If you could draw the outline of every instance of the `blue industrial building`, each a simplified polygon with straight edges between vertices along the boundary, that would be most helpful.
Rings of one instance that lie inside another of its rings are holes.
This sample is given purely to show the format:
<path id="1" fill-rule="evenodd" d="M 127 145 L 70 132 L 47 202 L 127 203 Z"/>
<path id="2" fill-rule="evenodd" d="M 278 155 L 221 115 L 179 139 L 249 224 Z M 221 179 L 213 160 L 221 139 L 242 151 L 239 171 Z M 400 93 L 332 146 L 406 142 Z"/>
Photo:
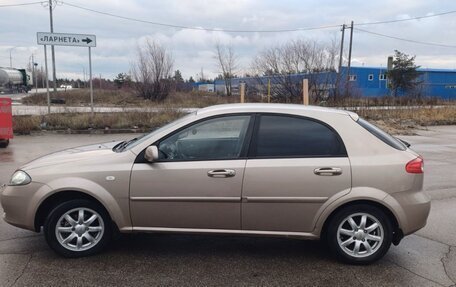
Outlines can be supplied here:
<path id="1" fill-rule="evenodd" d="M 417 80 L 418 84 L 416 92 L 417 93 L 424 97 L 438 97 L 443 99 L 452 100 L 456 99 L 456 70 L 446 69 L 418 69 L 420 75 Z M 389 95 L 390 91 L 388 88 L 388 80 L 386 76 L 387 68 L 377 67 L 351 67 L 349 81 L 350 87 L 354 88 L 354 92 L 362 96 L 371 97 L 379 97 Z M 342 75 L 346 73 L 346 67 L 342 67 Z M 400 93 L 402 96 L 404 93 Z"/>
<path id="2" fill-rule="evenodd" d="M 351 67 L 349 79 L 348 83 L 352 94 L 367 97 L 380 97 L 389 95 L 388 80 L 386 75 L 387 69 L 383 67 Z M 423 97 L 437 97 L 448 100 L 456 100 L 456 70 L 446 69 L 419 69 L 420 75 L 417 80 L 418 84 L 416 92 Z M 298 85 L 302 84 L 302 79 L 308 79 L 315 84 L 313 88 L 326 91 L 330 94 L 333 93 L 337 86 L 341 89 L 345 89 L 347 82 L 339 79 L 347 79 L 346 75 L 347 67 L 342 67 L 340 76 L 339 78 L 337 72 L 305 73 L 287 75 L 287 80 Z M 270 81 L 271 86 L 277 85 L 279 80 L 277 76 L 263 76 L 261 77 L 245 77 L 232 79 L 232 86 L 235 93 L 238 89 L 240 83 L 245 83 L 248 88 L 256 87 L 257 90 L 264 89 Z M 224 80 L 216 80 L 214 83 L 214 91 L 220 93 L 225 93 Z M 405 95 L 401 91 L 398 95 Z"/>

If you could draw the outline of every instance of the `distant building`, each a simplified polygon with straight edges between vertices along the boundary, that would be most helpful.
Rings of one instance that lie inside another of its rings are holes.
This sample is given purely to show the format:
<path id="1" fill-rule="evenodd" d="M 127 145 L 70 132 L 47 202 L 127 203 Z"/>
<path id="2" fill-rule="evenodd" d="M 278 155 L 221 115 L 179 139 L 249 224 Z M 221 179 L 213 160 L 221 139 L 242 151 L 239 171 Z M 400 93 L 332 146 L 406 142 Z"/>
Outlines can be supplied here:
<path id="1" fill-rule="evenodd" d="M 198 91 L 209 92 L 215 92 L 215 85 L 210 83 L 202 82 L 198 82 L 193 85 L 195 86 Z"/>
<path id="2" fill-rule="evenodd" d="M 444 99 L 456 99 L 456 70 L 452 69 L 417 69 L 421 73 L 417 80 L 418 83 L 416 92 L 425 97 L 438 97 Z M 391 92 L 388 88 L 388 80 L 386 76 L 387 69 L 380 67 L 351 67 L 349 81 L 350 86 L 356 89 L 361 96 L 372 97 L 379 97 L 387 95 Z M 346 74 L 346 67 L 343 67 L 341 75 Z"/>
<path id="3" fill-rule="evenodd" d="M 326 97 L 332 95 L 338 86 L 340 91 L 344 91 L 348 85 L 350 88 L 351 94 L 366 97 L 380 97 L 390 95 L 390 90 L 388 87 L 387 68 L 383 67 L 351 67 L 348 83 L 346 80 L 347 67 L 342 67 L 340 75 L 336 72 L 304 73 L 286 75 L 286 80 L 297 88 L 301 87 L 303 79 L 307 79 L 314 84 L 311 86 L 312 92 L 326 95 Z M 438 97 L 444 99 L 449 99 L 456 100 L 456 70 L 446 69 L 417 69 L 421 73 L 417 80 L 418 84 L 415 92 L 423 97 Z M 281 79 L 277 76 L 262 76 L 258 77 L 249 77 L 235 78 L 231 79 L 233 94 L 238 94 L 240 83 L 245 83 L 247 91 L 249 94 L 263 95 L 267 94 L 267 87 L 270 85 L 272 97 L 276 93 L 282 92 L 278 88 Z M 216 80 L 214 84 L 202 83 L 194 83 L 199 91 L 215 92 L 219 94 L 226 94 L 225 84 L 224 80 Z M 399 92 L 399 96 L 404 95 Z"/>

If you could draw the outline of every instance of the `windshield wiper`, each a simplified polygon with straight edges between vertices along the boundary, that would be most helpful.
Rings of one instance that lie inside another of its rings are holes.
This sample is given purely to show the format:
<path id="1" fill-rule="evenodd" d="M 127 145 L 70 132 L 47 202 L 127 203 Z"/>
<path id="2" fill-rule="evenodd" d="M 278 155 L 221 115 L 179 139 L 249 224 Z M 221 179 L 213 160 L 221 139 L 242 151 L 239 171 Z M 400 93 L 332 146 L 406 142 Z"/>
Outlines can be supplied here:
<path id="1" fill-rule="evenodd" d="M 116 145 L 113 149 L 115 149 L 116 152 L 124 150 L 128 145 L 136 141 L 137 140 L 138 140 L 137 136 L 136 138 L 130 139 L 132 140 L 124 141 Z"/>

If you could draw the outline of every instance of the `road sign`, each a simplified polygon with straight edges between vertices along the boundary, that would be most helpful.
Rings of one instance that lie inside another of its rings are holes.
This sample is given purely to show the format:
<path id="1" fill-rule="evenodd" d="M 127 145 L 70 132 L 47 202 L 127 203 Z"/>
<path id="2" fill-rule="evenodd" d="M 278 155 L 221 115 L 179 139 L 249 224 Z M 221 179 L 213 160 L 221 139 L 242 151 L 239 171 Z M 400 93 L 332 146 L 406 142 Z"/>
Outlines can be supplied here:
<path id="1" fill-rule="evenodd" d="M 96 47 L 96 35 L 80 34 L 54 33 L 44 32 L 37 32 L 37 43 L 40 45 L 47 45 L 70 46 L 92 47 Z"/>
<path id="2" fill-rule="evenodd" d="M 46 86 L 47 92 L 48 112 L 50 115 L 51 109 L 50 104 L 49 85 L 47 77 L 47 45 L 54 46 L 56 45 L 61 46 L 72 46 L 87 47 L 89 54 L 89 72 L 91 108 L 92 117 L 94 114 L 93 93 L 92 78 L 92 72 L 91 49 L 92 47 L 96 47 L 96 35 L 80 34 L 56 33 L 41 32 L 37 32 L 37 43 L 40 45 L 44 45 L 45 62 L 46 70 Z"/>

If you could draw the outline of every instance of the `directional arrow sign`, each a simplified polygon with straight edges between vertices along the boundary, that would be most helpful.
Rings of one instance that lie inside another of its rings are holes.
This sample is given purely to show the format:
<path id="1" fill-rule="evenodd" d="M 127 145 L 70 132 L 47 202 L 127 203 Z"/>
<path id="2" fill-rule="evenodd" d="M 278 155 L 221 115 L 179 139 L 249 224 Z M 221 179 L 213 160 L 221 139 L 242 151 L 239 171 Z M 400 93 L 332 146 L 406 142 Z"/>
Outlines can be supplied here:
<path id="1" fill-rule="evenodd" d="M 94 47 L 96 47 L 96 35 L 78 34 L 56 33 L 41 32 L 37 32 L 37 43 L 41 45 L 47 45 L 70 46 Z"/>

